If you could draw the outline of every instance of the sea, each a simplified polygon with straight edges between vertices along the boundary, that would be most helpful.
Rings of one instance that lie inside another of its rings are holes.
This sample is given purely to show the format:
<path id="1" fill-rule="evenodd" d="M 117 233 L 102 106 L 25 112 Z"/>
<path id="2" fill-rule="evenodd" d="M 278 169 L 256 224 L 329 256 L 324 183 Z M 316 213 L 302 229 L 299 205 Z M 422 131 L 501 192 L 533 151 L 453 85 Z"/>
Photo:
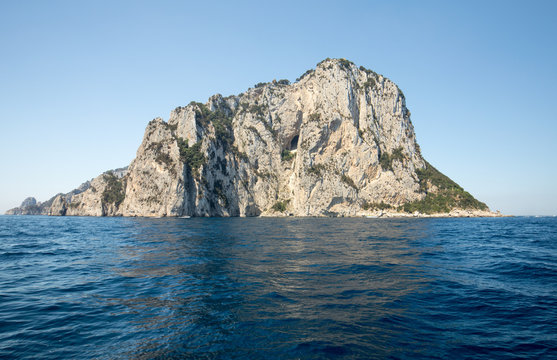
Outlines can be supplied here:
<path id="1" fill-rule="evenodd" d="M 102 218 L 26 216 L 0 216 L 0 358 L 5 359 L 557 359 L 557 217 L 371 219 L 367 218 Z"/>

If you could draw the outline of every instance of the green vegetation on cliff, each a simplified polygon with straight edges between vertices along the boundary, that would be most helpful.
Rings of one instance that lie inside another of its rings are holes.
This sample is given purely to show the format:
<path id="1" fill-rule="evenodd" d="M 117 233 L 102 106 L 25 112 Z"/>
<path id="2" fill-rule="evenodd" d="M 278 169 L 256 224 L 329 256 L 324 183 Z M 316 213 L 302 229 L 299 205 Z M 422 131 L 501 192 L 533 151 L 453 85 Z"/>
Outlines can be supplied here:
<path id="1" fill-rule="evenodd" d="M 285 212 L 287 208 L 287 206 L 290 201 L 291 200 L 286 200 L 282 201 L 277 201 L 272 207 L 273 210 L 277 212 Z"/>
<path id="2" fill-rule="evenodd" d="M 487 204 L 479 201 L 461 187 L 430 164 L 427 161 L 425 168 L 416 170 L 419 179 L 420 191 L 426 192 L 426 197 L 422 200 L 409 203 L 402 205 L 399 209 L 409 213 L 418 212 L 427 214 L 438 213 L 447 213 L 453 209 L 488 210 Z"/>
<path id="3" fill-rule="evenodd" d="M 315 164 L 313 165 L 307 169 L 307 173 L 310 174 L 316 175 L 317 176 L 321 176 L 326 170 L 326 166 L 323 164 Z"/>
<path id="4" fill-rule="evenodd" d="M 296 157 L 296 155 L 297 154 L 286 149 L 284 149 L 281 154 L 281 160 L 284 161 L 289 161 Z"/>
<path id="5" fill-rule="evenodd" d="M 341 177 L 341 181 L 342 181 L 349 186 L 355 189 L 356 190 L 358 190 L 358 188 L 353 179 L 348 176 L 349 175 L 342 174 Z"/>
<path id="6" fill-rule="evenodd" d="M 190 147 L 187 140 L 188 139 L 178 138 L 177 139 L 180 154 L 180 158 L 195 174 L 201 166 L 206 163 L 206 159 L 205 155 L 201 152 L 201 142 L 198 142 Z"/>
<path id="7" fill-rule="evenodd" d="M 122 203 L 125 198 L 125 192 L 124 185 L 122 179 L 118 178 L 113 172 L 108 172 L 103 175 L 103 177 L 107 184 L 102 194 L 102 198 L 101 199 L 103 204 L 113 204 L 117 207 Z"/>
<path id="8" fill-rule="evenodd" d="M 402 147 L 397 147 L 399 148 L 394 149 L 392 153 L 390 154 L 386 152 L 381 153 L 379 160 L 379 163 L 381 167 L 384 171 L 389 171 L 387 170 L 393 171 L 393 162 L 396 161 L 403 162 L 405 158 Z"/>
<path id="9" fill-rule="evenodd" d="M 220 144 L 227 150 L 234 143 L 234 138 L 232 128 L 232 117 L 228 115 L 223 111 L 220 110 L 212 111 L 205 105 L 200 103 L 194 103 L 196 106 L 196 121 L 204 127 L 210 124 L 213 125 L 215 132 L 215 137 Z"/>

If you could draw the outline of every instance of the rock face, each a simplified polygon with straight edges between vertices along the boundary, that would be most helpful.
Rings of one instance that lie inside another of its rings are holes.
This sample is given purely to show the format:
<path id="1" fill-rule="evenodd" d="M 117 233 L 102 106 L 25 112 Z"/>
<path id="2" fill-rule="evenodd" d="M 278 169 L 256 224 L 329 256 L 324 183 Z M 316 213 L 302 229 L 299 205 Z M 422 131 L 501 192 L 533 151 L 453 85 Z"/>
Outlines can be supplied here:
<path id="1" fill-rule="evenodd" d="M 90 181 L 86 181 L 77 188 L 66 194 L 61 193 L 44 202 L 37 202 L 36 199 L 31 197 L 24 200 L 20 206 L 9 210 L 5 213 L 8 215 L 90 215 L 103 215 L 102 211 L 97 213 L 93 211 L 87 212 L 82 210 L 78 211 L 74 210 L 80 205 L 84 210 L 88 208 L 87 204 L 94 203 L 94 199 L 85 198 L 84 201 L 82 193 L 91 188 L 92 182 L 99 183 L 104 179 L 104 174 Z M 114 173 L 121 178 L 126 172 L 128 168 L 122 168 L 109 171 L 110 174 Z M 95 193 L 93 188 L 89 193 Z"/>
<path id="2" fill-rule="evenodd" d="M 291 85 L 287 80 L 262 83 L 240 95 L 225 97 L 213 95 L 206 104 L 194 103 L 172 110 L 168 123 L 158 117 L 149 123 L 136 157 L 128 168 L 102 174 L 80 190 L 54 197 L 40 213 L 52 215 L 129 216 L 254 216 L 262 215 L 329 216 L 355 216 L 382 213 L 456 213 L 460 210 L 488 212 L 488 208 L 426 162 L 421 155 L 403 93 L 395 84 L 383 76 L 343 59 L 326 59 Z M 27 205 L 9 211 L 14 214 L 23 208 L 38 206 L 23 202 Z"/>
<path id="3" fill-rule="evenodd" d="M 20 206 L 21 207 L 29 207 L 36 206 L 37 204 L 37 202 L 35 198 L 33 197 L 29 197 L 25 199 Z"/>
<path id="4" fill-rule="evenodd" d="M 8 210 L 5 214 L 12 215 L 40 215 L 42 210 L 38 205 L 37 200 L 33 197 L 28 197 L 21 203 L 20 207 L 17 207 L 13 209 Z"/>

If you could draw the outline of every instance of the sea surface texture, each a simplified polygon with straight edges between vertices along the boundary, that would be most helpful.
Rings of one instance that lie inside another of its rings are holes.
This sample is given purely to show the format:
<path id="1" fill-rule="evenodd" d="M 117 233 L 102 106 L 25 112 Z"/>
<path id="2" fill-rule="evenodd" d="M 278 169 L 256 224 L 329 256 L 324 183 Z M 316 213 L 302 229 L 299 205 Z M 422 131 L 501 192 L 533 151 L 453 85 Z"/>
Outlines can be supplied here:
<path id="1" fill-rule="evenodd" d="M 169 359 L 173 358 L 260 359 L 557 359 L 557 218 L 433 219 L 395 219 L 207 218 L 173 219 L 43 217 L 0 216 L 0 359 Z"/>

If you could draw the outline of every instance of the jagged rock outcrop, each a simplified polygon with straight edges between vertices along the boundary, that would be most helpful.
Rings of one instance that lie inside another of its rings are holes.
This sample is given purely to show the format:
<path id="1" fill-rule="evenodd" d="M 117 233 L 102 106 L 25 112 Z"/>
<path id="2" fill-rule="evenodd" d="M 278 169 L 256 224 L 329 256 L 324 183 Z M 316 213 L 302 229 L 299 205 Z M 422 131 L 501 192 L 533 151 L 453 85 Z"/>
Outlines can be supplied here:
<path id="1" fill-rule="evenodd" d="M 28 197 L 21 203 L 20 207 L 23 207 L 21 208 L 36 206 L 37 204 L 37 200 L 33 197 Z"/>
<path id="2" fill-rule="evenodd" d="M 28 197 L 22 202 L 20 206 L 9 210 L 5 213 L 8 215 L 39 215 L 42 213 L 42 209 L 37 201 L 34 197 Z"/>
<path id="3" fill-rule="evenodd" d="M 488 213 L 488 208 L 426 162 L 420 152 L 402 91 L 387 78 L 343 59 L 326 59 L 292 84 L 285 80 L 261 84 L 237 96 L 213 95 L 206 104 L 194 103 L 173 110 L 167 123 L 158 117 L 149 123 L 136 157 L 126 171 L 106 173 L 92 180 L 87 188 L 72 195 L 61 195 L 54 198 L 47 213 L 52 215 L 131 216 L 248 216 L 266 215 L 328 216 L 352 216 L 380 214 L 384 212 L 417 213 Z"/>
<path id="4" fill-rule="evenodd" d="M 65 194 L 59 193 L 48 200 L 44 202 L 37 202 L 35 198 L 31 197 L 24 200 L 20 206 L 9 210 L 5 213 L 8 215 L 57 215 L 61 216 L 66 215 L 82 215 L 103 216 L 102 209 L 100 205 L 100 201 L 98 201 L 100 211 L 88 210 L 94 207 L 94 203 L 98 200 L 98 196 L 85 196 L 81 194 L 90 189 L 92 190 L 87 194 L 96 194 L 96 189 L 91 187 L 93 183 L 98 187 L 104 189 L 104 179 L 106 174 L 115 174 L 118 178 L 122 178 L 127 173 L 127 168 L 120 168 L 108 172 L 90 181 L 86 181 L 77 188 Z"/>

